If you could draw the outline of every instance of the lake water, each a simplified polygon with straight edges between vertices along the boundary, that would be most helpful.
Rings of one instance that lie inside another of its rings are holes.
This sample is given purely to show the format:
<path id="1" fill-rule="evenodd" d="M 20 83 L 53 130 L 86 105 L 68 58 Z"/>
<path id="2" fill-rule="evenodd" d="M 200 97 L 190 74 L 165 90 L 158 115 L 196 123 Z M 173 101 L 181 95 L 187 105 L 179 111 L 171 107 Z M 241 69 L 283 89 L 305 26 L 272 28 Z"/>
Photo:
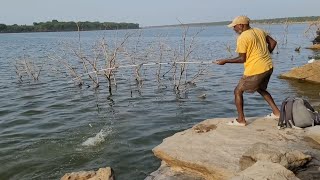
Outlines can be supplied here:
<path id="1" fill-rule="evenodd" d="M 0 179 L 58 179 L 68 172 L 95 169 L 109 166 L 114 169 L 117 179 L 143 179 L 160 166 L 160 162 L 153 154 L 151 150 L 165 138 L 185 129 L 190 128 L 197 123 L 208 118 L 227 117 L 237 116 L 233 101 L 233 90 L 244 68 L 239 64 L 228 64 L 224 66 L 208 65 L 206 70 L 195 85 L 190 85 L 187 92 L 177 95 L 172 86 L 172 75 L 169 74 L 157 81 L 156 74 L 157 66 L 142 67 L 141 71 L 143 82 L 141 89 L 137 87 L 131 68 L 119 68 L 117 74 L 117 86 L 112 88 L 112 95 L 110 95 L 105 81 L 96 89 L 87 86 L 89 81 L 81 88 L 73 84 L 70 77 L 63 76 L 55 71 L 62 64 L 49 58 L 61 56 L 66 60 L 75 60 L 71 53 L 66 53 L 72 45 L 78 46 L 78 32 L 58 32 L 49 33 L 0 34 L 0 95 L 2 102 L 0 106 Z M 318 53 L 304 48 L 310 45 L 312 38 L 304 33 L 308 26 L 307 24 L 289 25 L 287 34 L 284 25 L 262 25 L 278 42 L 278 47 L 273 55 L 275 69 L 268 88 L 278 106 L 286 96 L 303 96 L 315 104 L 319 103 L 319 92 L 320 86 L 279 79 L 278 75 L 307 62 L 309 57 Z M 148 58 L 147 62 L 156 62 L 163 52 L 163 59 L 170 59 L 174 51 L 183 52 L 182 28 L 160 28 L 125 31 L 103 31 L 81 32 L 81 46 L 83 51 L 90 52 L 96 41 L 103 37 L 108 40 L 111 48 L 115 42 L 121 42 L 126 33 L 134 33 L 126 43 L 127 50 Z M 224 26 L 204 27 L 196 37 L 192 46 L 193 50 L 189 61 L 208 61 L 229 56 L 228 45 L 235 56 L 235 33 Z M 44 65 L 39 80 L 35 82 L 27 78 L 19 82 L 15 72 L 15 63 L 25 59 Z M 244 94 L 246 116 L 263 116 L 271 112 L 265 101 L 257 94 Z M 187 70 L 189 79 L 199 71 L 199 64 L 189 64 Z M 187 46 L 199 29 L 195 27 L 188 30 Z M 163 66 L 161 74 L 165 73 L 171 66 Z M 158 44 L 162 44 L 163 50 L 157 52 Z M 299 54 L 293 50 L 300 46 L 302 47 Z M 125 56 L 119 56 L 119 61 L 124 61 Z M 206 94 L 206 98 L 199 98 L 202 94 Z M 148 49 L 153 52 L 148 55 Z"/>

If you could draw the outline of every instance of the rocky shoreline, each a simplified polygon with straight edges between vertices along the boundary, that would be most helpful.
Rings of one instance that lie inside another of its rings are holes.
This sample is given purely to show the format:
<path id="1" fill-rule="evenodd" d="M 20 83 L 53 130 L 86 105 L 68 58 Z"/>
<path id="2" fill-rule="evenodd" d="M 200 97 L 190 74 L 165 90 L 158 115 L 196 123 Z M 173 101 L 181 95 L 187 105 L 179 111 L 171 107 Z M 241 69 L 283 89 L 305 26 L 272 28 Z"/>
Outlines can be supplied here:
<path id="1" fill-rule="evenodd" d="M 320 179 L 320 126 L 311 127 L 300 130 L 296 129 L 278 129 L 276 119 L 269 119 L 258 117 L 248 118 L 249 125 L 245 127 L 229 126 L 225 124 L 234 118 L 219 118 L 206 120 L 196 125 L 192 128 L 178 133 L 168 138 L 164 139 L 162 143 L 153 149 L 155 156 L 162 160 L 162 164 L 160 168 L 145 180 L 162 180 L 167 179 L 171 180 L 186 179 L 204 179 L 208 180 L 225 179 L 307 179 Z"/>

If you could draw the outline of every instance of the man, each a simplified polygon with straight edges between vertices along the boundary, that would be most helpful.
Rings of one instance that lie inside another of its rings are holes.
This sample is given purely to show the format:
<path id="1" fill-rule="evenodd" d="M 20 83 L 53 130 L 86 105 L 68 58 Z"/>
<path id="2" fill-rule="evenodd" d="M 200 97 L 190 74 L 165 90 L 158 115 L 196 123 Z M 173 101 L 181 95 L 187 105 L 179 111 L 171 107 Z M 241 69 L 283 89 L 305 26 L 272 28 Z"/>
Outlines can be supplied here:
<path id="1" fill-rule="evenodd" d="M 237 46 L 236 51 L 239 55 L 237 57 L 230 59 L 219 59 L 214 62 L 219 65 L 223 65 L 227 63 L 244 63 L 244 71 L 243 76 L 240 80 L 234 91 L 235 99 L 235 104 L 237 109 L 238 115 L 237 119 L 228 123 L 228 125 L 245 126 L 246 122 L 243 110 L 243 93 L 246 92 L 252 93 L 256 91 L 264 98 L 272 109 L 273 113 L 270 114 L 269 117 L 276 118 L 280 116 L 280 112 L 274 101 L 272 97 L 266 89 L 271 75 L 273 70 L 272 60 L 270 54 L 274 49 L 277 43 L 274 39 L 270 37 L 267 33 L 260 29 L 256 28 L 251 28 L 249 24 L 251 19 L 245 16 L 237 16 L 228 27 L 233 28 L 236 33 L 240 35 L 237 40 Z"/>

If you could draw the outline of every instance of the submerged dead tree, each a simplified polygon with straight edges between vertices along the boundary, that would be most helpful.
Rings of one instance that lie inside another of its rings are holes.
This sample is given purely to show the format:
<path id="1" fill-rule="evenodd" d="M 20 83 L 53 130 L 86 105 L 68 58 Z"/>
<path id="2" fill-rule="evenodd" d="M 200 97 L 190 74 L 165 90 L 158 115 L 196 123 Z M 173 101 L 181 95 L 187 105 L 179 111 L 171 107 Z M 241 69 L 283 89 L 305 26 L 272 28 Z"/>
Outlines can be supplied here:
<path id="1" fill-rule="evenodd" d="M 86 82 L 91 81 L 94 88 L 99 88 L 103 76 L 107 83 L 109 94 L 112 95 L 112 87 L 117 87 L 116 75 L 120 71 L 125 71 L 129 79 L 134 78 L 138 89 L 141 89 L 145 78 L 141 72 L 150 72 L 154 74 L 155 80 L 154 82 L 158 83 L 158 87 L 167 88 L 162 79 L 167 79 L 173 82 L 173 88 L 177 95 L 187 91 L 191 84 L 193 87 L 198 79 L 199 81 L 207 72 L 205 67 L 212 62 L 205 62 L 197 60 L 192 56 L 196 48 L 196 38 L 203 29 L 199 30 L 189 37 L 189 27 L 184 27 L 181 41 L 174 48 L 170 47 L 160 35 L 159 42 L 148 42 L 148 46 L 141 43 L 142 34 L 127 33 L 122 38 L 118 38 L 111 43 L 104 37 L 96 42 L 92 48 L 83 47 L 79 30 L 77 49 L 69 45 L 63 50 L 70 49 L 70 53 L 64 51 L 64 53 L 57 53 L 58 55 L 49 58 L 59 62 L 58 65 L 64 67 L 65 71 L 77 85 L 81 86 L 85 84 L 89 87 Z M 199 64 L 197 72 L 197 67 L 193 66 L 189 73 L 188 64 Z M 133 36 L 135 39 L 135 46 L 127 43 Z M 149 81 L 153 76 L 148 76 Z"/>
<path id="2" fill-rule="evenodd" d="M 174 89 L 178 91 L 176 92 L 179 93 L 180 91 L 185 89 L 185 88 L 181 88 L 182 83 L 186 88 L 187 83 L 189 83 L 192 81 L 188 81 L 188 74 L 187 70 L 191 54 L 193 53 L 196 47 L 195 42 L 195 40 L 196 38 L 203 29 L 202 29 L 194 34 L 188 42 L 188 35 L 189 27 L 187 26 L 188 27 L 183 26 L 184 32 L 183 30 L 182 41 L 182 48 L 183 46 L 182 55 L 182 63 L 179 64 L 180 68 L 180 70 L 178 74 L 178 78 L 177 81 L 174 82 Z M 184 77 L 184 82 L 182 82 L 182 78 Z M 175 69 L 175 74 L 177 72 Z M 176 77 L 176 76 L 174 73 L 174 77 Z"/>
<path id="3" fill-rule="evenodd" d="M 312 42 L 314 44 L 320 44 L 320 19 L 317 21 L 311 22 L 307 28 L 304 33 L 306 35 L 304 36 L 311 37 L 313 39 Z"/>
<path id="4" fill-rule="evenodd" d="M 105 40 L 106 39 L 103 39 L 101 44 L 101 48 L 104 58 L 105 62 L 104 67 L 103 74 L 107 80 L 108 82 L 108 87 L 110 95 L 112 95 L 112 81 L 116 86 L 116 81 L 115 77 L 114 70 L 116 67 L 116 62 L 117 56 L 120 50 L 122 50 L 125 43 L 131 35 L 127 34 L 126 33 L 125 37 L 121 43 L 115 47 L 113 51 L 108 49 L 108 46 Z"/>
<path id="5" fill-rule="evenodd" d="M 287 18 L 284 25 L 285 25 L 284 29 L 283 44 L 282 45 L 286 46 L 288 44 L 288 40 L 289 26 L 290 22 L 288 20 L 288 18 Z"/>
<path id="6" fill-rule="evenodd" d="M 40 64 L 40 65 L 31 60 L 28 60 L 25 56 L 23 59 L 19 60 L 18 59 L 14 65 L 15 67 L 15 71 L 18 78 L 18 81 L 21 83 L 26 79 L 34 81 L 34 82 L 39 80 L 40 74 L 42 70 L 44 63 Z"/>

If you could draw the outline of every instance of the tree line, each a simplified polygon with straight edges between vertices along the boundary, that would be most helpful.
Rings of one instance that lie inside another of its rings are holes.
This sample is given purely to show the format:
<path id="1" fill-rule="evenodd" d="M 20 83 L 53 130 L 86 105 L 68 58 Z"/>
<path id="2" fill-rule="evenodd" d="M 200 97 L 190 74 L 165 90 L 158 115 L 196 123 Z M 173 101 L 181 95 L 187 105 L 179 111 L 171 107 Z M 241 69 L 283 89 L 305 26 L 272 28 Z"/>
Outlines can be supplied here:
<path id="1" fill-rule="evenodd" d="M 320 20 L 320 16 L 308 16 L 306 17 L 294 17 L 282 18 L 266 19 L 257 20 L 253 20 L 252 23 L 260 23 L 273 24 L 286 23 L 297 23 L 314 22 L 319 22 Z"/>
<path id="2" fill-rule="evenodd" d="M 263 19 L 255 20 L 251 19 L 251 23 L 264 24 L 273 24 L 292 23 L 299 23 L 316 22 L 320 22 L 320 16 L 307 16 L 305 17 L 293 17 L 279 18 L 267 19 Z M 187 23 L 170 25 L 156 26 L 151 26 L 146 28 L 170 27 L 174 27 L 187 26 L 193 27 L 204 26 L 215 26 L 226 25 L 231 23 L 231 21 L 221 21 L 217 22 L 213 22 L 197 23 Z"/>
<path id="3" fill-rule="evenodd" d="M 18 25 L 16 24 L 12 25 L 0 24 L 0 33 L 11 33 L 32 32 L 49 32 L 70 31 L 78 31 L 78 30 L 82 31 L 101 30 L 107 30 L 128 29 L 139 29 L 139 24 L 133 23 L 126 23 L 104 22 L 103 23 L 97 22 L 87 22 L 89 21 L 81 22 L 72 22 L 74 21 L 66 22 L 60 22 L 56 20 L 51 20 L 53 21 L 43 22 L 34 22 L 33 25 Z"/>

